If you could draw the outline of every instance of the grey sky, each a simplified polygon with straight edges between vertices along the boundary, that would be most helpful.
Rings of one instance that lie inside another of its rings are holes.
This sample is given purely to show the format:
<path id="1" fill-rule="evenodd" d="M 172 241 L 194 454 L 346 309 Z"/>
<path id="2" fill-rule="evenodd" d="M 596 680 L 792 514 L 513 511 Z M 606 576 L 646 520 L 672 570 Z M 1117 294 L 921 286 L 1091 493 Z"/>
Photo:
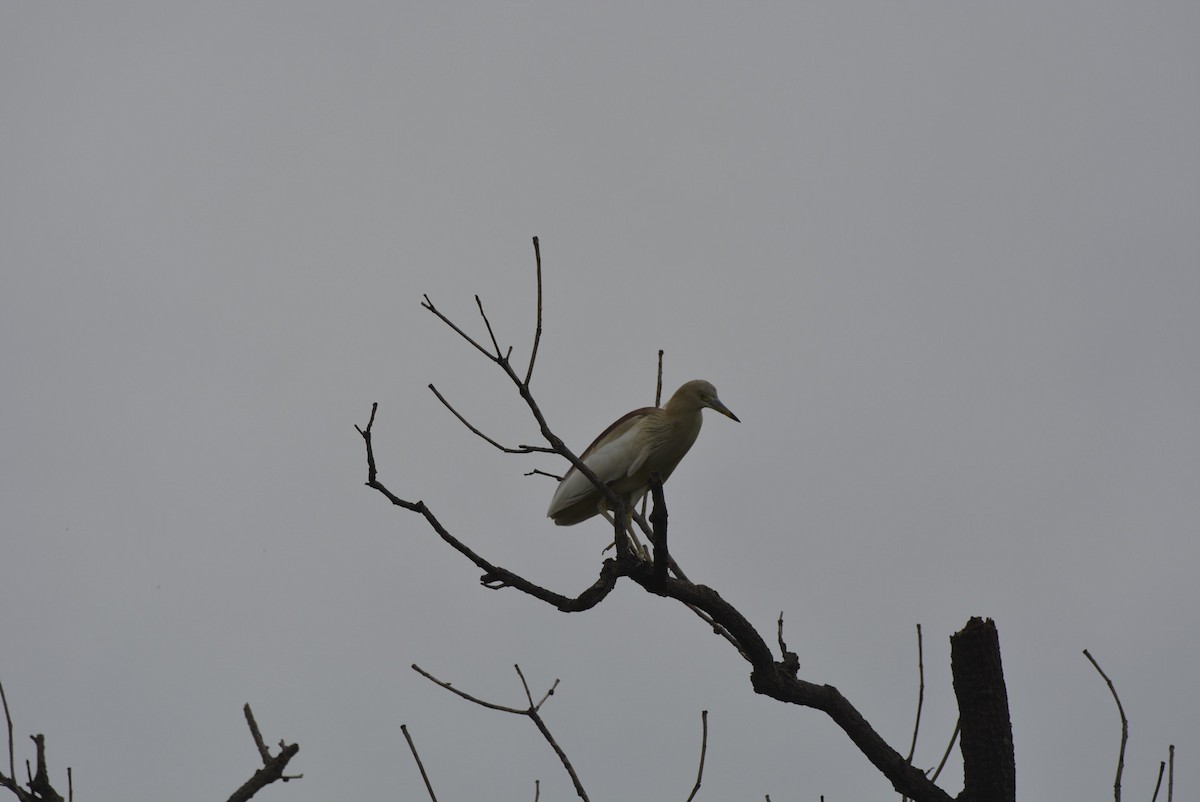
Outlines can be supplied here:
<path id="1" fill-rule="evenodd" d="M 769 635 L 781 609 L 805 679 L 837 685 L 896 748 L 906 749 L 916 700 L 914 623 L 925 628 L 926 715 L 917 763 L 934 765 L 954 725 L 947 638 L 973 614 L 996 618 L 1002 641 L 1023 799 L 1095 799 L 1109 796 L 1120 728 L 1108 693 L 1080 652 L 1087 646 L 1117 683 L 1133 728 L 1125 778 L 1130 794 L 1147 799 L 1169 742 L 1178 745 L 1180 798 L 1188 798 L 1200 743 L 1199 671 L 1200 347 L 1200 7 L 1193 3 L 877 3 L 799 5 L 247 3 L 7 4 L 0 12 L 0 325 L 4 423 L 0 428 L 0 670 L 20 733 L 46 732 L 59 780 L 70 763 L 81 799 L 223 799 L 255 769 L 239 707 L 250 701 L 268 738 L 299 741 L 302 781 L 264 791 L 262 799 L 418 799 L 424 793 L 398 728 L 409 724 L 442 799 L 497 799 L 570 799 L 570 783 L 529 723 L 467 706 L 409 671 L 411 662 L 494 701 L 519 703 L 515 661 L 538 689 L 563 680 L 545 715 L 596 800 L 685 799 L 695 774 L 701 709 L 711 711 L 704 799 L 889 799 L 892 791 L 825 716 L 755 697 L 742 660 L 684 609 L 626 586 L 587 615 L 562 616 L 516 593 L 481 590 L 477 570 L 367 489 L 357 433 L 375 400 L 381 477 L 397 494 L 426 500 L 458 535 L 495 561 L 568 593 L 593 580 L 609 535 L 600 521 L 559 530 L 543 517 L 554 483 L 524 471 L 562 469 L 550 459 L 503 457 L 465 431 L 425 389 L 433 381 L 479 426 L 506 443 L 536 442 L 537 430 L 502 377 L 418 305 L 423 293 L 482 337 L 472 295 L 481 294 L 501 340 L 527 359 L 533 320 L 532 234 L 541 236 L 546 275 L 546 328 L 533 388 L 556 431 L 580 448 L 617 415 L 653 400 L 655 350 L 666 349 L 665 389 L 707 377 L 743 423 L 713 416 L 667 488 L 674 552 L 693 578 L 716 587 Z"/>

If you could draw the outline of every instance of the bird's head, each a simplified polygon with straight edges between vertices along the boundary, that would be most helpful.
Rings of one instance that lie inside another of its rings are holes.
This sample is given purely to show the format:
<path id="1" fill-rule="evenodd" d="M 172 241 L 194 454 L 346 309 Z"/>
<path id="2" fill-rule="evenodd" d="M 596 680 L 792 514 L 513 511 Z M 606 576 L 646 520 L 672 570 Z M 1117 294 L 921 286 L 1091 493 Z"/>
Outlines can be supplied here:
<path id="1" fill-rule="evenodd" d="M 740 422 L 739 418 L 720 400 L 716 388 L 709 382 L 705 380 L 692 380 L 681 386 L 671 398 L 667 406 L 675 408 L 699 409 L 707 407 L 728 417 L 735 421 Z"/>

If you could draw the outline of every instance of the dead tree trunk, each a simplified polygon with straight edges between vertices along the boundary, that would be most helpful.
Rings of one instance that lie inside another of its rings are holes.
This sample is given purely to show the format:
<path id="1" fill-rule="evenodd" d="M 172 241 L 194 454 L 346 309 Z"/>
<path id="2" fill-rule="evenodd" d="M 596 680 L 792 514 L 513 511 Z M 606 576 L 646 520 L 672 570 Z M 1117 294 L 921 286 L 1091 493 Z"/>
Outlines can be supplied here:
<path id="1" fill-rule="evenodd" d="M 1011 722 L 996 627 L 992 620 L 973 617 L 962 630 L 951 637 L 951 655 L 953 683 L 960 713 L 961 739 L 964 773 L 964 789 L 959 799 L 963 802 L 1015 802 L 1015 761 Z"/>

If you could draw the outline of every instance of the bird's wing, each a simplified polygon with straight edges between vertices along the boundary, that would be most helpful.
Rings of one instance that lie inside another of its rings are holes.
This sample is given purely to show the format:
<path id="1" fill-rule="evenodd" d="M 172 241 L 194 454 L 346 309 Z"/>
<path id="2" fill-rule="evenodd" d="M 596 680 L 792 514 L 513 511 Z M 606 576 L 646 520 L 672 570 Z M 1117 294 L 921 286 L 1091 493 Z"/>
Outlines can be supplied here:
<path id="1" fill-rule="evenodd" d="M 632 473 L 631 465 L 638 466 L 645 461 L 648 454 L 646 447 L 638 442 L 638 431 L 647 413 L 656 408 L 647 408 L 634 411 L 621 418 L 602 433 L 581 455 L 582 462 L 594 472 L 601 482 L 608 484 Z M 580 473 L 572 466 L 559 485 L 552 499 L 548 513 L 550 517 L 597 490 L 590 480 Z"/>

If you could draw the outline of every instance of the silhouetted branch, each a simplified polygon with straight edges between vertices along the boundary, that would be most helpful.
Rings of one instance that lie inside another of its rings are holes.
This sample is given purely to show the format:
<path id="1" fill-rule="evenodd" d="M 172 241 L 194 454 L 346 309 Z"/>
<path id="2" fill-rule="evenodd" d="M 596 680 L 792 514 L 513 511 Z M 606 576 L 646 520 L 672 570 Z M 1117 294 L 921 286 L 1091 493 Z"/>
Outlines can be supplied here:
<path id="1" fill-rule="evenodd" d="M 1150 802 L 1156 802 L 1161 786 L 1166 766 L 1166 761 L 1160 761 L 1160 765 L 1154 790 Z"/>
<path id="2" fill-rule="evenodd" d="M 528 368 L 523 382 L 526 386 L 530 384 L 538 351 L 542 330 L 543 293 L 542 272 L 542 264 L 538 237 L 534 236 L 532 240 L 535 254 L 537 295 L 535 335 L 533 341 Z"/>
<path id="3" fill-rule="evenodd" d="M 941 759 L 937 767 L 930 776 L 930 781 L 936 781 L 948 759 L 958 738 L 960 731 L 960 720 L 956 719 L 956 723 L 951 738 Z"/>
<path id="4" fill-rule="evenodd" d="M 484 433 L 472 424 L 450 404 L 431 382 L 428 387 L 445 407 L 465 426 L 472 432 L 502 452 L 514 454 L 537 453 L 556 453 L 553 449 L 539 446 L 519 445 L 515 447 L 508 447 L 501 444 Z"/>
<path id="5" fill-rule="evenodd" d="M 1 682 L 0 684 L 0 701 L 2 699 L 7 727 L 8 752 L 9 760 L 9 770 L 8 777 L 15 780 L 14 746 L 13 739 L 13 725 L 7 699 Z"/>
<path id="6" fill-rule="evenodd" d="M 653 571 L 654 581 L 659 584 L 664 583 L 667 576 L 670 559 L 667 540 L 668 530 L 668 515 L 663 491 L 662 478 L 657 472 L 652 472 L 649 477 L 649 486 L 654 505 L 649 519 L 652 527 L 651 541 L 653 546 Z"/>
<path id="7" fill-rule="evenodd" d="M 289 762 L 299 750 L 299 746 L 281 741 L 279 754 L 271 755 L 263 740 L 249 705 L 245 704 L 243 710 L 257 749 L 264 765 L 254 773 L 252 777 L 230 796 L 228 802 L 245 802 L 250 799 L 261 789 L 277 781 L 286 782 L 293 779 L 300 779 L 304 775 L 285 775 L 284 772 Z"/>
<path id="8" fill-rule="evenodd" d="M 514 666 L 519 676 L 529 704 L 528 708 L 520 709 L 497 704 L 480 699 L 456 688 L 450 683 L 439 679 L 413 663 L 412 669 L 441 687 L 477 705 L 490 709 L 528 717 L 534 724 L 557 755 L 572 781 L 577 794 L 584 802 L 588 802 L 588 797 L 575 770 L 566 754 L 556 741 L 540 715 L 539 708 L 553 693 L 560 681 L 556 679 L 541 701 L 535 704 L 519 665 Z"/>
<path id="9" fill-rule="evenodd" d="M 686 802 L 692 802 L 701 787 L 702 780 L 706 755 L 708 727 L 707 720 L 708 711 L 704 710 L 701 714 L 702 722 L 702 740 L 698 772 L 694 786 L 691 792 L 687 798 Z"/>
<path id="10" fill-rule="evenodd" d="M 406 725 L 402 724 L 401 730 L 407 742 L 428 792 L 432 802 L 437 802 L 436 796 L 431 783 L 416 748 L 412 738 L 409 733 Z"/>
<path id="11" fill-rule="evenodd" d="M 527 476 L 541 475 L 548 477 L 560 482 L 563 480 L 563 476 L 540 470 L 541 469 L 534 469 L 522 475 Z"/>
<path id="12" fill-rule="evenodd" d="M 9 774 L 0 773 L 0 787 L 9 789 L 20 802 L 64 802 L 63 798 L 52 786 L 47 768 L 45 737 L 41 734 L 29 736 L 35 745 L 35 772 L 28 760 L 25 761 L 27 781 L 23 789 L 15 777 L 15 763 L 12 719 L 3 685 L 0 682 L 0 701 L 3 705 L 7 728 L 9 759 Z M 67 770 L 70 784 L 70 769 Z"/>
<path id="13" fill-rule="evenodd" d="M 478 308 L 486 327 L 493 345 L 497 359 L 501 358 L 501 352 L 489 320 L 484 310 L 480 297 L 477 293 L 474 297 Z M 508 352 L 511 354 L 511 347 Z"/>
<path id="14" fill-rule="evenodd" d="M 783 638 L 784 620 L 784 614 L 781 610 L 777 623 L 777 640 L 782 659 L 781 663 L 790 674 L 798 674 L 800 666 L 798 655 L 794 652 L 789 651 Z"/>
<path id="15" fill-rule="evenodd" d="M 657 365 L 656 391 L 655 396 L 655 407 L 661 407 L 663 362 L 663 357 L 664 353 L 663 349 L 659 349 L 657 353 L 658 360 Z"/>
<path id="16" fill-rule="evenodd" d="M 268 749 L 265 744 L 249 704 L 244 704 L 244 714 L 257 749 L 264 764 L 266 764 L 272 759 Z"/>
<path id="17" fill-rule="evenodd" d="M 911 763 L 914 755 L 917 742 L 923 704 L 924 690 L 923 651 L 921 624 L 916 624 L 918 653 L 918 664 L 919 686 L 918 701 L 911 744 L 909 752 L 906 759 Z"/>
<path id="18" fill-rule="evenodd" d="M 1128 739 L 1128 722 L 1120 700 L 1113 683 L 1087 649 L 1083 649 L 1083 654 L 1092 664 L 1106 683 L 1116 703 L 1121 723 L 1121 738 L 1114 784 L 1114 802 L 1121 802 L 1121 785 L 1126 747 Z"/>
<path id="19" fill-rule="evenodd" d="M 1170 747 L 1166 748 L 1166 802 L 1175 802 L 1175 745 L 1173 742 Z"/>
<path id="20" fill-rule="evenodd" d="M 436 316 L 489 359 L 494 362 L 500 361 L 501 357 L 493 355 L 455 324 L 439 310 L 435 307 L 427 294 L 423 296 L 424 300 L 421 305 Z"/>
<path id="21" fill-rule="evenodd" d="M 1173 787 L 1174 767 L 1175 745 L 1169 745 L 1168 770 L 1168 791 L 1167 802 L 1173 802 Z"/>

